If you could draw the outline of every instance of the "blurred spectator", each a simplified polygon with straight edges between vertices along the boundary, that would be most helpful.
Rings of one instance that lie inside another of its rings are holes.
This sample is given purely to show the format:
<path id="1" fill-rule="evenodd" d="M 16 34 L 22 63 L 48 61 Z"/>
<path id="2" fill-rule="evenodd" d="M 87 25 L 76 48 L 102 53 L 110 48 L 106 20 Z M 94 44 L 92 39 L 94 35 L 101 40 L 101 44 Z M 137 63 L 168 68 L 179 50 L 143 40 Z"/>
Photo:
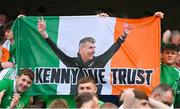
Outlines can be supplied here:
<path id="1" fill-rule="evenodd" d="M 166 30 L 163 34 L 163 42 L 166 44 L 172 43 L 173 44 L 180 45 L 180 32 L 177 30 L 169 31 L 171 30 Z"/>
<path id="2" fill-rule="evenodd" d="M 0 62 L 7 62 L 9 60 L 10 54 L 8 50 L 9 49 L 4 48 L 2 45 L 4 42 L 4 37 L 3 30 L 3 26 L 0 26 Z"/>
<path id="3" fill-rule="evenodd" d="M 101 108 L 108 109 L 106 108 L 114 109 L 118 109 L 118 106 L 112 103 L 108 102 L 105 103 L 99 107 Z"/>
<path id="4" fill-rule="evenodd" d="M 119 109 L 132 108 L 150 108 L 150 105 L 148 103 L 148 97 L 146 93 L 140 90 L 132 89 L 126 89 L 122 91 L 121 95 L 120 100 L 124 102 L 123 103 L 120 107 Z"/>
<path id="5" fill-rule="evenodd" d="M 79 108 L 83 109 L 84 108 L 88 108 L 86 109 L 90 108 L 88 109 L 93 108 L 98 108 L 99 107 L 98 103 L 98 99 L 96 95 L 97 94 L 87 92 L 83 92 L 79 94 L 78 94 L 75 100 L 76 102 L 76 107 Z"/>
<path id="6" fill-rule="evenodd" d="M 15 58 L 16 60 L 16 48 L 14 39 L 13 32 L 11 28 L 13 24 L 13 21 L 10 22 L 4 25 L 3 32 L 4 30 L 4 37 L 6 40 L 3 45 L 5 47 L 10 51 L 10 56 L 11 54 L 10 59 L 9 61 L 15 63 L 16 62 Z"/>
<path id="7" fill-rule="evenodd" d="M 48 107 L 49 108 L 68 108 L 68 106 L 67 102 L 63 99 L 56 99 L 52 101 Z"/>
<path id="8" fill-rule="evenodd" d="M 28 108 L 46 108 L 46 105 L 44 99 L 43 100 L 42 96 L 38 95 L 36 96 L 31 96 L 29 104 L 27 107 Z"/>
<path id="9" fill-rule="evenodd" d="M 0 26 L 1 26 L 8 22 L 9 21 L 9 17 L 7 13 L 3 12 L 0 12 Z"/>
<path id="10" fill-rule="evenodd" d="M 180 32 L 177 30 L 175 30 L 171 32 L 170 42 L 173 44 L 180 45 Z"/>
<path id="11" fill-rule="evenodd" d="M 172 90 L 171 86 L 170 86 L 166 84 L 161 84 L 155 87 L 150 95 L 150 100 L 149 98 L 150 105 L 154 108 L 168 108 L 173 104 L 174 94 L 173 90 Z M 161 103 L 156 102 L 158 101 L 161 102 Z M 161 104 L 162 102 L 164 104 Z M 156 101 L 153 101 L 154 100 Z"/>
<path id="12" fill-rule="evenodd" d="M 5 25 L 1 26 L 0 27 L 0 70 L 5 69 L 3 68 L 7 68 L 14 67 L 14 64 L 10 62 L 8 62 L 10 57 L 10 53 L 7 48 L 3 46 L 5 41 L 4 35 L 4 31 Z"/>

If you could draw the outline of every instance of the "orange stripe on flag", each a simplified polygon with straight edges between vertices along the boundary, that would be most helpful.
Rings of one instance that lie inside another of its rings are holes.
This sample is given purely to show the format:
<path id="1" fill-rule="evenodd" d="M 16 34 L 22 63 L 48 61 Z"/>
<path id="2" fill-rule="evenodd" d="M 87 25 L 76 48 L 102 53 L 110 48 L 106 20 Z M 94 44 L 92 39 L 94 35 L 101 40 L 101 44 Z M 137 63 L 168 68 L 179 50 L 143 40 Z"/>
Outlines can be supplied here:
<path id="1" fill-rule="evenodd" d="M 121 34 L 123 30 L 123 29 L 122 25 L 126 22 L 134 27 L 130 34 L 127 37 L 126 41 L 122 44 L 120 49 L 113 57 L 111 63 L 111 68 L 121 68 L 125 68 L 132 69 L 130 68 L 136 69 L 140 68 L 141 69 L 151 69 L 153 70 L 152 77 L 150 83 L 150 85 L 142 84 L 141 85 L 135 84 L 123 84 L 113 85 L 112 94 L 117 94 L 122 90 L 125 88 L 131 87 L 145 90 L 148 94 L 151 92 L 152 88 L 159 84 L 160 82 L 160 18 L 151 16 L 153 17 L 149 17 L 138 19 L 125 19 L 117 18 L 116 21 L 114 33 L 114 41 L 116 41 Z M 144 79 L 146 79 L 146 77 L 145 73 L 141 75 L 143 75 Z M 139 78 L 134 79 L 138 81 Z M 112 80 L 112 75 L 111 78 Z"/>

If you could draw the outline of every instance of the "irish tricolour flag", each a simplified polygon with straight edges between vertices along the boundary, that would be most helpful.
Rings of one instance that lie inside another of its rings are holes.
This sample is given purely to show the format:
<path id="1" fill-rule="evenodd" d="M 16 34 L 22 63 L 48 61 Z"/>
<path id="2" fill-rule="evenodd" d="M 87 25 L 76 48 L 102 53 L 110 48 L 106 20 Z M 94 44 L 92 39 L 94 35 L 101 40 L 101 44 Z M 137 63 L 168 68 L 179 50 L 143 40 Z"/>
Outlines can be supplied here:
<path id="1" fill-rule="evenodd" d="M 47 32 L 50 38 L 61 51 L 70 57 L 77 57 L 79 42 L 82 38 L 87 37 L 93 37 L 96 41 L 96 51 L 95 56 L 98 56 L 104 53 L 115 43 L 122 33 L 123 29 L 123 24 L 126 23 L 133 25 L 133 30 L 128 36 L 125 41 L 118 50 L 107 63 L 104 68 L 83 68 L 84 76 L 90 75 L 94 77 L 98 83 L 102 85 L 102 88 L 100 94 L 119 94 L 119 92 L 125 88 L 132 87 L 142 89 L 148 93 L 159 83 L 160 75 L 159 77 L 160 55 L 160 19 L 157 17 L 150 17 L 139 19 L 124 19 L 112 17 L 86 16 L 50 16 L 46 17 L 42 17 L 45 19 L 47 27 Z M 16 20 L 15 24 L 13 29 L 17 48 L 17 62 L 18 68 L 31 68 L 35 73 L 35 77 L 34 84 L 30 91 L 32 95 L 43 94 L 47 94 L 51 95 L 58 94 L 72 94 L 71 91 L 72 85 L 76 85 L 78 80 L 76 76 L 80 73 L 78 67 L 73 67 L 69 68 L 59 59 L 48 44 L 42 37 L 38 32 L 37 28 L 38 16 L 28 17 L 22 17 Z"/>

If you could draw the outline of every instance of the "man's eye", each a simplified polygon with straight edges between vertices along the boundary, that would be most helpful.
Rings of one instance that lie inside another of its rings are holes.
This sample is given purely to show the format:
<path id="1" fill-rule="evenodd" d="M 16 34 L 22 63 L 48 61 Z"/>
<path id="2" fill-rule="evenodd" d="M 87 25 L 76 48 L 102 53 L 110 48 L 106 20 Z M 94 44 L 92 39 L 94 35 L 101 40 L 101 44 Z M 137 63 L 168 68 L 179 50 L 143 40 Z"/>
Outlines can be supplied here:
<path id="1" fill-rule="evenodd" d="M 81 90 L 85 89 L 83 88 L 85 87 L 80 87 Z"/>
<path id="2" fill-rule="evenodd" d="M 87 87 L 88 90 L 92 88 L 88 87 Z"/>
<path id="3" fill-rule="evenodd" d="M 27 81 L 24 79 L 22 79 L 22 81 Z"/>

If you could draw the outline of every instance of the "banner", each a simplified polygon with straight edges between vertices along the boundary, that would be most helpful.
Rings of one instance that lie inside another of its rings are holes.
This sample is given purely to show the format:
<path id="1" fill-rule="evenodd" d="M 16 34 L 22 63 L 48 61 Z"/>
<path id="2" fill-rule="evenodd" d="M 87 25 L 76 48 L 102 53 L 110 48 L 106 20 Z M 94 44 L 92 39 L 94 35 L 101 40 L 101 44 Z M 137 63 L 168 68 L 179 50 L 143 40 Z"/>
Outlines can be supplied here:
<path id="1" fill-rule="evenodd" d="M 76 89 L 77 81 L 84 76 L 93 76 L 97 82 L 97 86 L 100 86 L 98 93 L 106 95 L 112 94 L 117 95 L 125 88 L 131 87 L 144 90 L 149 94 L 152 88 L 159 84 L 160 80 L 160 18 L 156 17 L 148 17 L 140 19 L 125 19 L 110 17 L 88 16 L 48 16 L 44 17 L 47 26 L 46 28 L 49 38 L 44 40 L 37 29 L 38 16 L 27 17 L 21 17 L 15 21 L 14 29 L 14 33 L 17 49 L 17 62 L 18 68 L 32 68 L 35 73 L 35 78 L 34 83 L 30 91 L 31 95 L 39 95 L 44 94 L 49 95 L 76 94 Z M 85 37 L 93 37 L 96 41 L 94 58 L 84 63 L 79 52 L 79 41 Z M 119 38 L 122 34 L 124 22 L 133 25 L 133 29 L 126 39 L 124 43 L 119 43 Z"/>

